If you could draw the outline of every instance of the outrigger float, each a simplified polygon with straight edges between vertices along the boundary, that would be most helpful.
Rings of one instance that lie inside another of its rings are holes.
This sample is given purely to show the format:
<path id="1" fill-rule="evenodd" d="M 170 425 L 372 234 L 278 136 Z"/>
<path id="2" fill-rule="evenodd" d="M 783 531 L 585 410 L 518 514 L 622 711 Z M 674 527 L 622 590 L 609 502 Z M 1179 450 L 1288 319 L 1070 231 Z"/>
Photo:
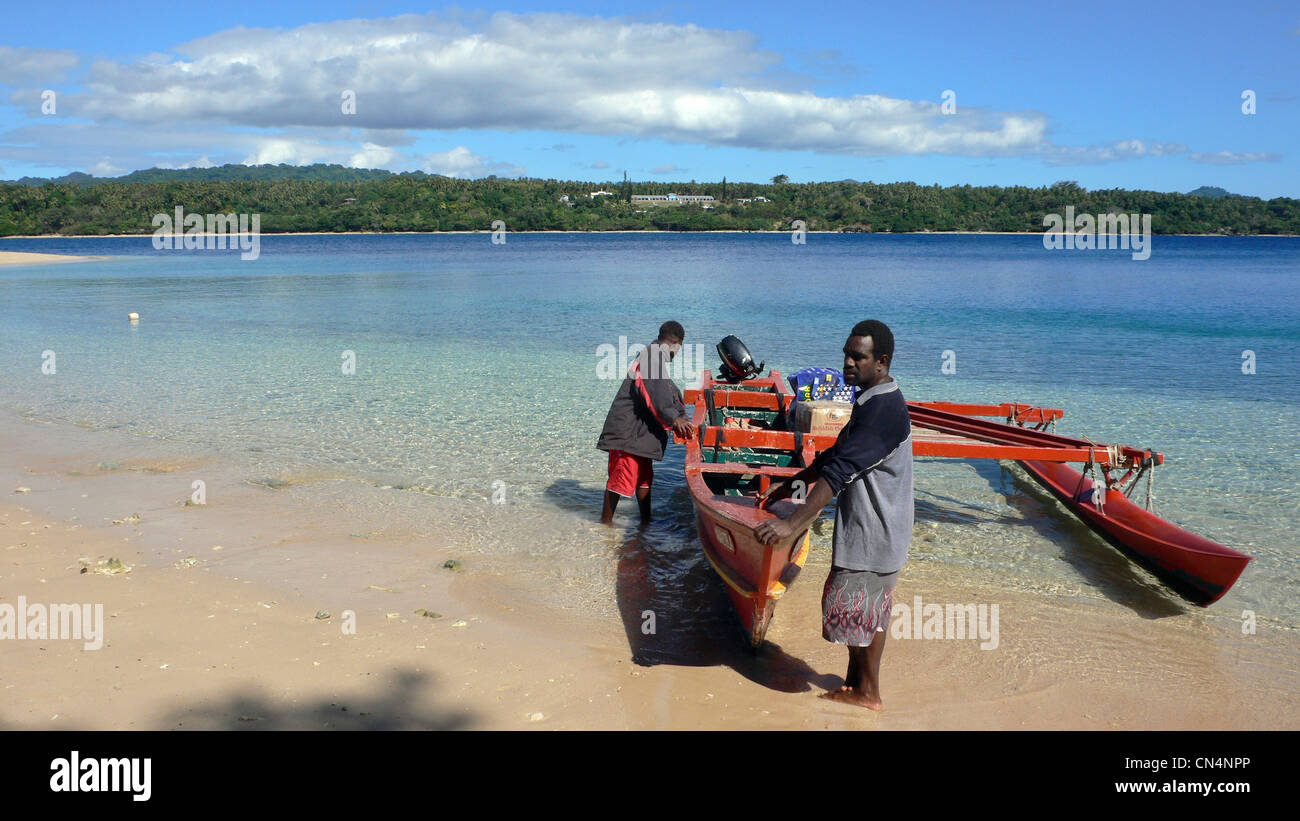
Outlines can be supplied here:
<path id="1" fill-rule="evenodd" d="M 1154 451 L 1063 436 L 1050 431 L 1065 412 L 1016 403 L 964 404 L 945 402 L 910 402 L 914 457 L 1013 460 L 1083 522 L 1191 601 L 1204 607 L 1220 599 L 1235 582 L 1252 557 L 1199 536 L 1158 517 L 1150 510 L 1153 470 L 1165 457 Z M 705 555 L 723 581 L 753 647 L 761 645 L 773 616 L 775 605 L 805 564 L 811 539 L 808 530 L 771 545 L 763 545 L 753 532 L 764 521 L 790 512 L 794 501 L 783 500 L 759 510 L 756 497 L 774 481 L 796 475 L 836 438 L 787 430 L 787 420 L 795 397 L 777 370 L 757 377 L 762 368 L 730 369 L 724 358 L 723 377 L 704 371 L 700 388 L 685 391 L 685 403 L 693 406 L 694 437 L 686 442 L 685 477 L 694 505 L 699 536 Z M 1145 478 L 1145 507 L 1130 500 Z"/>

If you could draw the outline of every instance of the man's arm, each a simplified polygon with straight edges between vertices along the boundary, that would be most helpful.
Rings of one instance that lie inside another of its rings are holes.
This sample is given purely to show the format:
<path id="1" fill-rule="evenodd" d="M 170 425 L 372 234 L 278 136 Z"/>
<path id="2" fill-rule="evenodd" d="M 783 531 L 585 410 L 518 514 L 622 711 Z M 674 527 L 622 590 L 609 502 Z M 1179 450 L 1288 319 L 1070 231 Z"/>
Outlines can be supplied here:
<path id="1" fill-rule="evenodd" d="M 802 489 L 804 492 L 821 478 L 821 467 L 835 457 L 844 433 L 843 429 L 834 445 L 818 454 L 812 463 L 793 477 L 771 484 L 767 491 L 759 495 L 758 506 L 760 510 L 772 502 L 791 497 Z"/>
<path id="2" fill-rule="evenodd" d="M 825 506 L 830 502 L 834 495 L 829 483 L 825 481 L 818 481 L 813 486 L 803 505 L 798 507 L 788 518 L 774 518 L 763 523 L 755 530 L 756 537 L 764 544 L 771 544 L 791 537 L 806 530 L 818 517 Z"/>
<path id="3" fill-rule="evenodd" d="M 777 518 L 764 523 L 754 532 L 766 545 L 800 532 L 814 521 L 823 509 L 853 477 L 878 465 L 892 449 L 881 433 L 879 410 L 883 405 L 872 403 L 854 414 L 833 447 L 819 455 L 812 465 L 796 476 L 796 480 L 805 478 L 805 474 L 816 473 L 816 482 L 803 507 L 799 508 L 786 519 Z"/>
<path id="4" fill-rule="evenodd" d="M 870 401 L 856 412 L 837 440 L 835 447 L 822 454 L 814 463 L 818 467 L 821 478 L 829 484 L 833 495 L 837 495 L 846 484 L 860 473 L 870 470 L 882 462 L 897 444 L 891 439 L 898 434 L 897 425 L 887 424 L 887 413 L 884 404 L 877 398 Z"/>
<path id="5" fill-rule="evenodd" d="M 792 477 L 772 483 L 758 498 L 758 508 L 762 509 L 772 502 L 791 497 L 802 491 L 806 492 L 808 488 L 818 481 L 820 477 L 818 465 L 819 456 L 813 463 Z"/>
<path id="6" fill-rule="evenodd" d="M 882 447 L 878 436 L 871 436 L 866 430 L 854 434 L 846 429 L 846 434 L 836 441 L 836 445 L 819 455 L 810 466 L 792 478 L 789 484 L 774 494 L 770 486 L 768 498 L 760 497 L 760 509 L 765 503 L 789 496 L 795 481 L 813 482 L 804 503 L 786 518 L 778 517 L 763 523 L 754 531 L 762 543 L 769 544 L 786 539 L 808 528 L 843 487 L 852 475 L 875 464 L 869 461 Z"/>
<path id="7" fill-rule="evenodd" d="M 641 392 L 641 398 L 656 418 L 666 429 L 671 429 L 679 438 L 690 439 L 693 435 L 693 428 L 685 413 L 685 405 L 675 383 L 669 378 L 647 378 L 640 372 L 637 386 Z"/>

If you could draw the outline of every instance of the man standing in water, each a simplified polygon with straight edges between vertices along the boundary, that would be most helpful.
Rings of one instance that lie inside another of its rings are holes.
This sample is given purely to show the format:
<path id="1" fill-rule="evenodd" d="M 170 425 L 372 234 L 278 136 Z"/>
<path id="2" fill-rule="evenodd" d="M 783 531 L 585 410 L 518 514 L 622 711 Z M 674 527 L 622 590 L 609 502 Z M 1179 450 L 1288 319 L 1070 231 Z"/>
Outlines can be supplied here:
<path id="1" fill-rule="evenodd" d="M 693 429 L 685 415 L 685 408 L 680 390 L 669 375 L 669 364 L 680 350 L 684 339 L 684 329 L 680 323 L 671 320 L 661 326 L 657 339 L 638 355 L 630 367 L 610 408 L 596 448 L 608 452 L 608 479 L 601 518 L 601 523 L 610 524 L 620 497 L 637 499 L 643 525 L 650 521 L 650 492 L 653 475 L 652 461 L 663 459 L 670 429 L 686 439 L 691 438 Z"/>
<path id="2" fill-rule="evenodd" d="M 849 658 L 844 686 L 821 697 L 877 710 L 882 709 L 879 672 L 892 610 L 892 590 L 907 556 L 914 521 L 913 460 L 909 410 L 897 383 L 889 374 L 894 352 L 894 338 L 888 327 L 874 319 L 855 324 L 843 349 L 845 382 L 860 388 L 849 421 L 840 433 L 834 446 L 818 455 L 812 464 L 787 482 L 775 483 L 760 498 L 760 506 L 811 487 L 805 502 L 785 519 L 775 518 L 760 525 L 755 533 L 766 544 L 791 537 L 807 529 L 833 497 L 837 498 L 832 563 L 822 596 L 823 635 L 826 640 L 848 646 Z"/>

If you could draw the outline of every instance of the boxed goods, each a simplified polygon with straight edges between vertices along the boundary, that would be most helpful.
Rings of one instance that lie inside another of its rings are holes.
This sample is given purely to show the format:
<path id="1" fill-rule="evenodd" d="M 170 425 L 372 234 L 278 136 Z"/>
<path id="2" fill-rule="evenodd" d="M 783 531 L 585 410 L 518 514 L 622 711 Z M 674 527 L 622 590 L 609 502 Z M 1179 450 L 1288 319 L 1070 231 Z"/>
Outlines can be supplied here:
<path id="1" fill-rule="evenodd" d="M 796 404 L 795 427 L 798 431 L 816 435 L 837 436 L 851 416 L 853 405 L 849 403 L 826 400 L 802 401 Z"/>

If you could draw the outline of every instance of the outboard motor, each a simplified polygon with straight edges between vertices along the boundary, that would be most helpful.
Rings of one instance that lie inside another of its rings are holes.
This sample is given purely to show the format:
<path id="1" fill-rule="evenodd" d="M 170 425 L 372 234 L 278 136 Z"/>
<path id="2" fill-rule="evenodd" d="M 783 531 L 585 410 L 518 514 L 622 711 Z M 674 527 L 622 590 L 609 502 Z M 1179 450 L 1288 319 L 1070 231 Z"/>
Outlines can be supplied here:
<path id="1" fill-rule="evenodd" d="M 737 383 L 760 376 L 766 366 L 764 361 L 755 366 L 752 356 L 742 341 L 734 335 L 727 335 L 717 346 L 717 351 L 722 361 L 719 378 L 730 383 Z"/>

